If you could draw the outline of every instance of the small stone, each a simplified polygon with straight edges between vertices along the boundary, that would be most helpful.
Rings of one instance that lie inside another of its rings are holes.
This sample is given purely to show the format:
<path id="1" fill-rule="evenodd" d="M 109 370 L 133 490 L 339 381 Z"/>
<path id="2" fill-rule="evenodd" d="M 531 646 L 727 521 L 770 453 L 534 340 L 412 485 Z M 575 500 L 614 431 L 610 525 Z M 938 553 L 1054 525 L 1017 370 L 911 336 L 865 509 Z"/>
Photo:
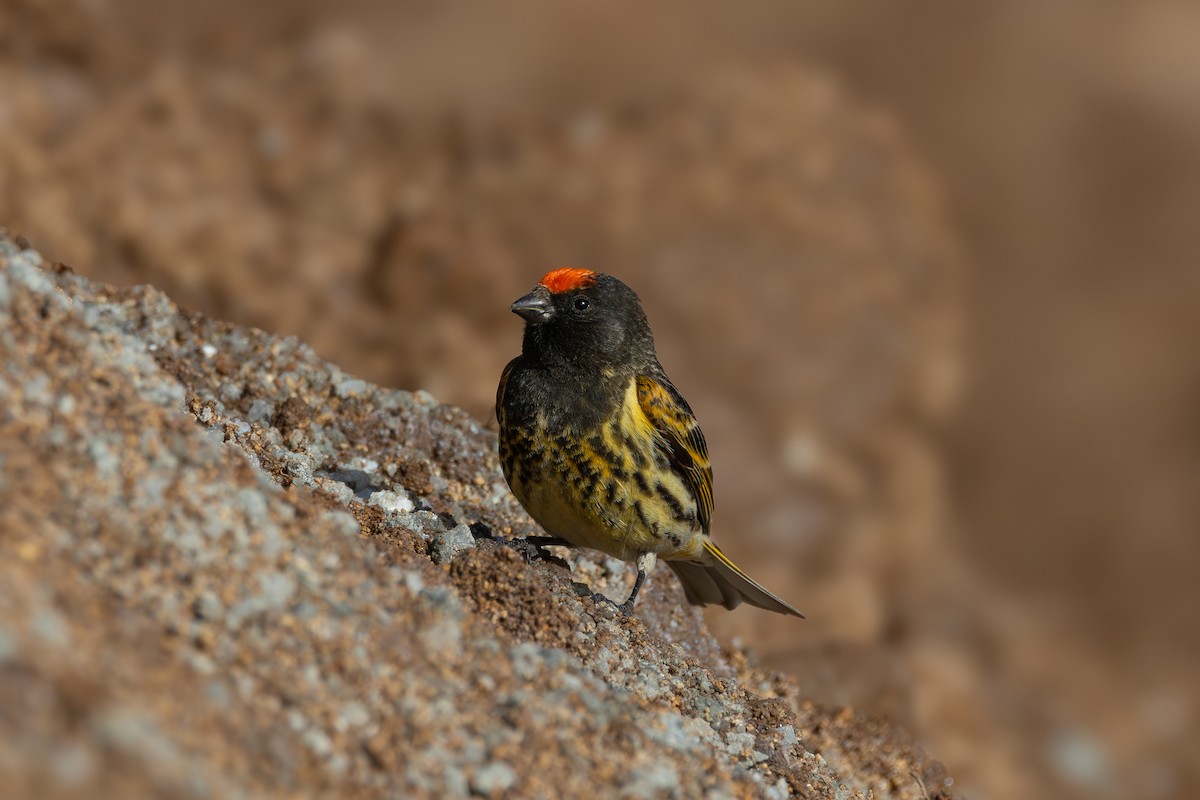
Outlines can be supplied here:
<path id="1" fill-rule="evenodd" d="M 781 739 L 779 744 L 782 749 L 787 750 L 800 743 L 793 725 L 784 725 L 776 728 L 775 731 L 780 735 Z"/>
<path id="2" fill-rule="evenodd" d="M 349 537 L 358 537 L 362 532 L 360 524 L 355 517 L 348 513 L 340 510 L 331 510 L 323 513 L 321 518 L 324 523 L 327 524 L 337 532 Z"/>
<path id="3" fill-rule="evenodd" d="M 223 614 L 225 609 L 224 605 L 214 592 L 206 590 L 200 593 L 196 598 L 193 604 L 193 611 L 196 616 L 202 619 L 211 620 L 216 618 Z"/>
<path id="4" fill-rule="evenodd" d="M 726 735 L 727 752 L 735 758 L 749 757 L 753 749 L 755 742 L 755 738 L 752 734 L 743 732 L 733 732 Z"/>
<path id="5" fill-rule="evenodd" d="M 781 778 L 774 784 L 766 787 L 766 797 L 770 800 L 785 800 L 789 797 L 788 786 L 787 782 L 785 778 Z"/>
<path id="6" fill-rule="evenodd" d="M 254 399 L 247 412 L 247 416 L 250 422 L 259 424 L 261 426 L 268 426 L 275 412 L 275 408 L 273 404 L 262 399 Z"/>
<path id="7" fill-rule="evenodd" d="M 337 396 L 344 399 L 368 394 L 373 386 L 366 381 L 355 378 L 343 377 L 335 383 L 335 392 Z"/>
<path id="8" fill-rule="evenodd" d="M 323 731 L 318 728 L 311 727 L 303 732 L 301 739 L 304 743 L 313 754 L 320 758 L 327 758 L 332 752 L 332 742 L 329 736 Z"/>
<path id="9" fill-rule="evenodd" d="M 470 782 L 471 788 L 476 793 L 489 796 L 505 792 L 511 788 L 516 780 L 516 774 L 512 768 L 504 762 L 496 761 L 485 766 L 476 771 Z"/>
<path id="10" fill-rule="evenodd" d="M 435 535 L 445 532 L 447 526 L 438 515 L 430 511 L 420 510 L 403 516 L 399 521 L 401 525 L 426 539 L 430 539 Z"/>
<path id="11" fill-rule="evenodd" d="M 370 714 L 366 707 L 360 702 L 356 701 L 352 701 L 343 706 L 340 717 L 344 727 L 361 727 L 367 724 L 371 719 Z"/>
<path id="12" fill-rule="evenodd" d="M 290 575 L 279 573 L 268 573 L 259 577 L 260 591 L 260 597 L 265 608 L 270 609 L 279 609 L 285 607 L 294 595 L 296 591 L 296 582 Z"/>
<path id="13" fill-rule="evenodd" d="M 420 574 L 415 571 L 404 571 L 400 576 L 401 580 L 409 592 L 413 594 L 419 593 L 424 587 L 424 583 Z"/>
<path id="14" fill-rule="evenodd" d="M 430 552 L 433 561 L 438 564 L 448 564 L 461 553 L 474 547 L 475 541 L 468 525 L 460 524 L 450 530 L 442 531 L 434 535 L 430 547 Z"/>
<path id="15" fill-rule="evenodd" d="M 203 675 L 212 675 L 216 670 L 216 665 L 212 658 L 203 653 L 193 653 L 185 657 L 185 658 L 197 672 Z"/>
<path id="16" fill-rule="evenodd" d="M 389 512 L 400 513 L 411 513 L 415 507 L 412 498 L 402 489 L 376 491 L 369 496 L 368 504 Z"/>

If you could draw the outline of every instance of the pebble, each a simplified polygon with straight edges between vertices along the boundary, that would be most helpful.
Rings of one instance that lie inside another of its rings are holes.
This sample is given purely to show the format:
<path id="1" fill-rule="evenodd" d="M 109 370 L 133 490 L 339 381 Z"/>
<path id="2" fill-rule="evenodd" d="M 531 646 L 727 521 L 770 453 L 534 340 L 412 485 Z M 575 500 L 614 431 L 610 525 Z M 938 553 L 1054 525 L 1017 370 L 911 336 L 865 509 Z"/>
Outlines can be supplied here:
<path id="1" fill-rule="evenodd" d="M 468 525 L 460 524 L 453 528 L 436 533 L 431 541 L 430 550 L 433 561 L 438 564 L 448 564 L 461 553 L 474 548 L 475 541 Z"/>
<path id="2" fill-rule="evenodd" d="M 368 504 L 389 512 L 406 514 L 412 512 L 415 507 L 414 502 L 407 492 L 402 489 L 376 491 L 369 496 Z"/>
<path id="3" fill-rule="evenodd" d="M 196 598 L 193 604 L 193 611 L 198 618 L 209 620 L 214 619 L 222 615 L 225 610 L 224 605 L 214 592 L 206 590 L 200 593 Z"/>
<path id="4" fill-rule="evenodd" d="M 484 795 L 491 795 L 504 792 L 511 788 L 516 780 L 516 774 L 510 766 L 504 762 L 496 761 L 478 769 L 475 773 L 470 782 L 472 790 Z"/>

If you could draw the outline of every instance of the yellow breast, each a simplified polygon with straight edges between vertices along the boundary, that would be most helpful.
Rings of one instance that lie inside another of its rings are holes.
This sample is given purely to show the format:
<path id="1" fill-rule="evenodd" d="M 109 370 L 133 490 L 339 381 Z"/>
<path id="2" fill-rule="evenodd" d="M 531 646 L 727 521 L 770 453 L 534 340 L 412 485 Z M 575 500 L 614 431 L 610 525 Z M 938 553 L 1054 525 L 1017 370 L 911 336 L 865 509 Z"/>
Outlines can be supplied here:
<path id="1" fill-rule="evenodd" d="M 547 532 L 579 546 L 596 549 L 628 562 L 644 553 L 653 552 L 665 559 L 697 557 L 703 548 L 703 533 L 697 521 L 696 504 L 682 479 L 673 472 L 654 428 L 638 404 L 635 383 L 631 380 L 616 417 L 591 432 L 568 427 L 550 431 L 544 418 L 539 418 L 531 431 L 502 431 L 502 447 L 506 478 L 521 504 Z"/>

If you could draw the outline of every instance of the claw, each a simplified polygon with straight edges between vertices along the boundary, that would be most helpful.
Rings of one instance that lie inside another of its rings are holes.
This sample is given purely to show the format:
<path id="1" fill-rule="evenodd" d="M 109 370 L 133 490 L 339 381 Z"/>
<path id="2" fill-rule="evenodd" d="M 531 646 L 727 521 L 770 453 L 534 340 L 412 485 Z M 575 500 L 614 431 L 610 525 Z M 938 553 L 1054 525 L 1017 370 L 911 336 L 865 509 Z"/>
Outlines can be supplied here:
<path id="1" fill-rule="evenodd" d="M 607 604 L 619 610 L 622 607 L 610 598 L 603 594 L 598 592 L 596 592 L 591 594 L 591 598 L 594 602 Z"/>
<path id="2" fill-rule="evenodd" d="M 531 543 L 524 539 L 514 539 L 510 540 L 503 540 L 503 544 L 519 553 L 528 565 L 537 561 L 544 560 L 549 554 L 545 552 L 535 544 Z"/>

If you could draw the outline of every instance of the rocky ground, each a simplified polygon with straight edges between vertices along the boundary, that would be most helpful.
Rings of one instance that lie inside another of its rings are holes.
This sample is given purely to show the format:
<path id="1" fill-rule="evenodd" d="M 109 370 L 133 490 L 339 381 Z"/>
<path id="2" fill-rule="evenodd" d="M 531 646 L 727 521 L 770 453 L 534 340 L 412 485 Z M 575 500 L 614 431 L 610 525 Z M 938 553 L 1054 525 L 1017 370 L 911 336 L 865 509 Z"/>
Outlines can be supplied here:
<path id="1" fill-rule="evenodd" d="M 120 290 L 91 282 L 8 237 L 0 237 L 0 779 L 9 797 L 396 797 L 511 796 L 949 798 L 951 779 L 894 727 L 843 708 L 822 708 L 803 698 L 794 683 L 717 644 L 668 573 L 655 573 L 633 618 L 577 595 L 576 583 L 624 591 L 622 566 L 594 557 L 531 563 L 498 539 L 537 530 L 507 491 L 498 469 L 493 432 L 426 393 L 382 390 L 319 359 L 305 343 L 187 313 L 149 286 Z"/>

